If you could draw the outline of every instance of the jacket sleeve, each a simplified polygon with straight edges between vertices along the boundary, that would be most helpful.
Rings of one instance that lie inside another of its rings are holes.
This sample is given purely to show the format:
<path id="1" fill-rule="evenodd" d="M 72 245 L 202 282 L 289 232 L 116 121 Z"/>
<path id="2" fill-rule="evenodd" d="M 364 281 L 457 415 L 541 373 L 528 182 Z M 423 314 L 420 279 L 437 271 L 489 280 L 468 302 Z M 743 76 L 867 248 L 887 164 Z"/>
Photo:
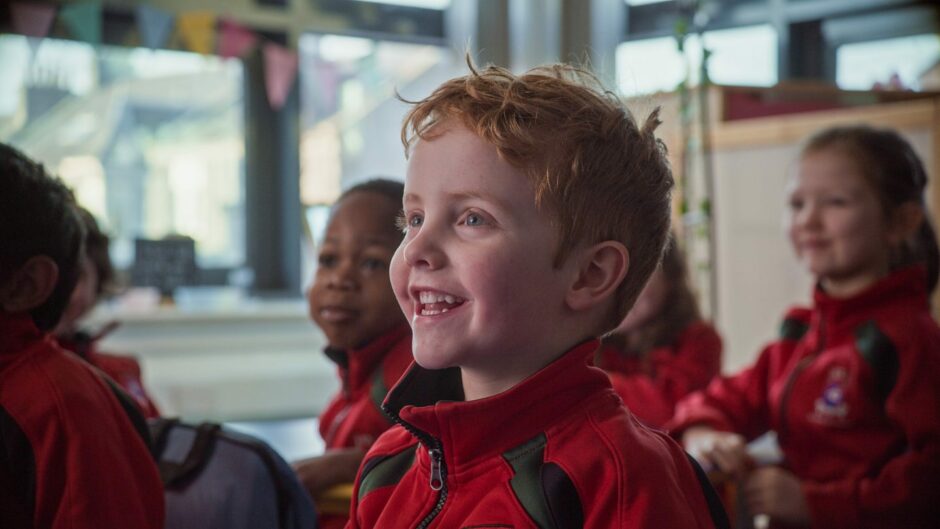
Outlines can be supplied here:
<path id="1" fill-rule="evenodd" d="M 676 408 L 674 417 L 665 427 L 675 436 L 693 425 L 708 425 L 718 430 L 738 432 L 750 440 L 759 436 L 769 429 L 769 417 L 768 388 L 770 384 L 772 357 L 776 355 L 778 342 L 764 349 L 755 364 L 732 376 L 717 378 L 710 383 L 706 389 L 691 394 L 679 402 Z"/>
<path id="2" fill-rule="evenodd" d="M 611 374 L 612 385 L 630 410 L 646 422 L 655 426 L 663 426 L 672 416 L 677 402 L 683 397 L 693 391 L 704 389 L 713 378 L 719 374 L 722 349 L 721 338 L 711 326 L 704 323 L 695 323 L 685 330 L 675 346 L 654 351 L 650 358 L 652 374 L 617 375 Z"/>
<path id="3" fill-rule="evenodd" d="M 898 351 L 899 366 L 896 382 L 885 402 L 885 414 L 904 434 L 908 444 L 896 456 L 890 459 L 877 471 L 859 480 L 855 478 L 823 483 L 804 482 L 803 489 L 815 526 L 835 528 L 880 528 L 897 527 L 901 519 L 906 527 L 935 527 L 940 515 L 940 333 L 931 320 L 923 331 L 915 331 L 911 346 Z"/>

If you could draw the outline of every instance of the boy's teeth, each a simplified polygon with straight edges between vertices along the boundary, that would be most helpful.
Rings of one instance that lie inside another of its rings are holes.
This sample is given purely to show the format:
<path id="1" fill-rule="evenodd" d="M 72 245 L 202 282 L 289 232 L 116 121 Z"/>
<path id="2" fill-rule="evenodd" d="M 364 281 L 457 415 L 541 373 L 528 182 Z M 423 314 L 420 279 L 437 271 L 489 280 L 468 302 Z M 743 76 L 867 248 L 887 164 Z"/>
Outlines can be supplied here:
<path id="1" fill-rule="evenodd" d="M 422 291 L 418 293 L 418 300 L 420 304 L 419 311 L 422 316 L 431 316 L 445 313 L 466 301 L 462 298 L 447 294 L 440 294 L 428 291 Z"/>
<path id="2" fill-rule="evenodd" d="M 427 291 L 423 291 L 419 293 L 419 301 L 422 303 L 442 303 L 453 304 L 459 301 L 464 301 L 460 298 L 452 295 L 444 294 L 438 294 Z"/>

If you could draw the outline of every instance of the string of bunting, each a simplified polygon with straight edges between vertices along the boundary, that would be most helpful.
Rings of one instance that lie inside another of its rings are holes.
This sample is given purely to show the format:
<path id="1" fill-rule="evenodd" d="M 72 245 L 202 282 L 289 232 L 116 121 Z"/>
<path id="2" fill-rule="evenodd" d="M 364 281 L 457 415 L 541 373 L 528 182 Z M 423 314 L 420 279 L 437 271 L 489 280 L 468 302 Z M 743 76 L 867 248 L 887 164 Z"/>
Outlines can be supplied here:
<path id="1" fill-rule="evenodd" d="M 203 54 L 215 53 L 224 58 L 243 57 L 254 49 L 262 40 L 256 32 L 228 17 L 218 17 L 213 13 L 205 11 L 193 11 L 174 14 L 150 5 L 142 4 L 135 9 L 137 31 L 142 45 L 152 49 L 164 48 L 175 28 L 182 46 L 191 51 Z M 70 3 L 60 7 L 55 4 L 20 1 L 10 2 L 10 12 L 13 31 L 33 39 L 45 39 L 58 19 L 73 38 L 95 45 L 102 43 L 102 6 L 100 1 L 90 0 Z M 296 51 L 266 40 L 262 46 L 266 92 L 269 104 L 275 109 L 282 108 L 294 83 L 298 69 L 298 56 Z"/>

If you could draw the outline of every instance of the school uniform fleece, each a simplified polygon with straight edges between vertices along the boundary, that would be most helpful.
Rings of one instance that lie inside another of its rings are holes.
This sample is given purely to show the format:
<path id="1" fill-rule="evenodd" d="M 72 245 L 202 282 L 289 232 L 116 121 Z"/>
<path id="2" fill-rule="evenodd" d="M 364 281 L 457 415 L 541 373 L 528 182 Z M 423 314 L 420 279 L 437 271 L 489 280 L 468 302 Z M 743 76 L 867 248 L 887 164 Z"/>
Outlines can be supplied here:
<path id="1" fill-rule="evenodd" d="M 789 312 L 781 328 L 781 338 L 764 349 L 753 366 L 732 377 L 717 379 L 705 390 L 691 395 L 679 403 L 674 420 L 668 426 L 677 435 L 697 423 L 740 433 L 750 440 L 769 430 L 775 430 L 785 459 L 784 465 L 800 479 L 814 528 L 940 528 L 940 330 L 928 311 L 925 269 L 915 267 L 898 270 L 850 299 L 835 299 L 816 288 L 812 310 L 796 309 Z"/>
<path id="2" fill-rule="evenodd" d="M 409 325 L 402 325 L 375 339 L 360 349 L 346 350 L 327 348 L 324 353 L 337 365 L 341 386 L 340 392 L 333 398 L 319 418 L 319 430 L 328 450 L 332 449 L 356 447 L 366 450 L 385 431 L 394 424 L 380 409 L 389 388 L 393 387 L 412 361 L 411 334 Z M 320 514 L 319 524 L 322 529 L 340 529 L 346 525 L 347 516 Z"/>
<path id="3" fill-rule="evenodd" d="M 341 382 L 341 390 L 333 398 L 319 418 L 319 430 L 327 449 L 356 447 L 367 448 L 394 423 L 382 412 L 381 406 L 389 389 L 395 385 L 412 361 L 411 334 L 409 325 L 402 325 L 375 339 L 360 349 L 346 350 L 327 348 L 324 353 L 338 366 L 337 372 Z"/>
<path id="4" fill-rule="evenodd" d="M 603 371 L 589 365 L 599 342 L 589 341 L 577 347 L 511 389 L 489 398 L 464 402 L 458 369 L 426 370 L 415 364 L 388 395 L 384 407 L 400 424 L 382 435 L 365 458 L 354 490 L 352 518 L 347 528 L 543 528 L 572 528 L 713 527 L 709 503 L 700 476 L 680 447 L 664 434 L 645 428 L 624 408 Z"/>
<path id="5" fill-rule="evenodd" d="M 98 352 L 97 340 L 92 339 L 87 333 L 78 332 L 70 338 L 57 340 L 62 347 L 76 354 L 103 372 L 118 384 L 136 403 L 144 417 L 148 419 L 160 417 L 160 412 L 145 389 L 143 383 L 140 364 L 133 356 Z"/>
<path id="6" fill-rule="evenodd" d="M 81 359 L 59 347 L 52 338 L 42 335 L 28 316 L 0 315 L 0 520 L 4 529 L 38 528 L 99 529 L 163 529 L 164 495 L 158 472 L 145 442 L 127 415 L 129 409 L 119 401 L 113 388 Z"/>
<path id="7" fill-rule="evenodd" d="M 661 427 L 672 417 L 676 403 L 687 394 L 705 388 L 712 379 L 720 373 L 722 346 L 721 338 L 712 326 L 702 320 L 690 324 L 680 333 L 674 343 L 655 348 L 643 354 L 625 353 L 617 347 L 604 344 L 598 354 L 596 365 L 607 371 L 614 389 L 631 412 L 650 426 Z"/>

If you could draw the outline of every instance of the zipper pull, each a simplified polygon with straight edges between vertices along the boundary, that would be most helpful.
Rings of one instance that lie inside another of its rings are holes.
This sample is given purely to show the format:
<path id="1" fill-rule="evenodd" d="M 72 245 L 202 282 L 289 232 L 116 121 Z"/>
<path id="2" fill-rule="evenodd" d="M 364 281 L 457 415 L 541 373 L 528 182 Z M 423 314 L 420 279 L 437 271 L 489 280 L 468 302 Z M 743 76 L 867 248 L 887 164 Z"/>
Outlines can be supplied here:
<path id="1" fill-rule="evenodd" d="M 443 479 L 441 469 L 441 462 L 442 454 L 439 449 L 429 449 L 430 465 L 430 488 L 435 491 L 440 491 L 443 486 Z"/>

